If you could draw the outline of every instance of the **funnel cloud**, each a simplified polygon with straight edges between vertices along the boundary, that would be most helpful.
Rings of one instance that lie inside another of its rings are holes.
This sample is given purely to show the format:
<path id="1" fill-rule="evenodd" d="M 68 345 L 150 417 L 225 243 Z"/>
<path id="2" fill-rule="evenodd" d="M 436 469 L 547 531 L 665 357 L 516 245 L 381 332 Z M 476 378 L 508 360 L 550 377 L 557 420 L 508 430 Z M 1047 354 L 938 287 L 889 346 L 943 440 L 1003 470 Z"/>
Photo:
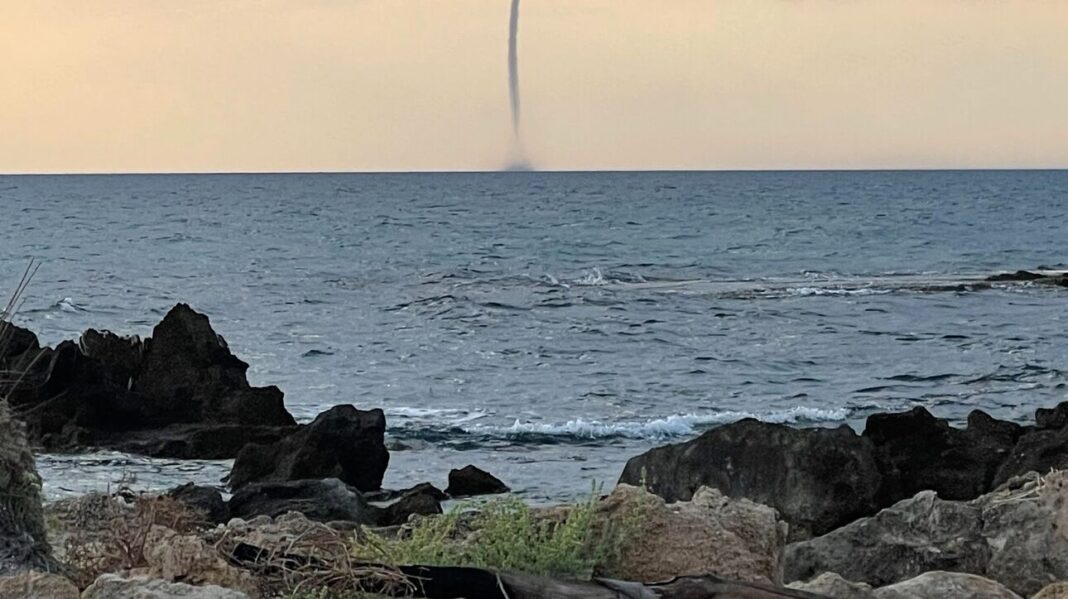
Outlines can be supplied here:
<path id="1" fill-rule="evenodd" d="M 509 92 L 512 122 L 512 147 L 509 168 L 511 170 L 526 170 L 530 168 L 523 149 L 520 130 L 521 109 L 518 64 L 518 31 L 520 0 L 512 0 L 509 27 L 509 43 L 508 56 L 509 78 Z"/>

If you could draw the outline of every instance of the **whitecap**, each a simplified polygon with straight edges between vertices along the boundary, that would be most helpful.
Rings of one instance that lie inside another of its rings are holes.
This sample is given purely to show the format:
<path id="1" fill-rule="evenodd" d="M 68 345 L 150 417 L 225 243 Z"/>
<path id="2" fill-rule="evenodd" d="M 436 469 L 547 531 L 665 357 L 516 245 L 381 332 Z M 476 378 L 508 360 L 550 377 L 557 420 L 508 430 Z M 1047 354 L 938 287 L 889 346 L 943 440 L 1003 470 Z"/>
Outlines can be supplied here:
<path id="1" fill-rule="evenodd" d="M 489 414 L 485 411 L 454 408 L 426 408 L 397 406 L 399 407 L 388 407 L 384 409 L 387 418 L 391 417 L 399 419 L 443 421 L 446 426 L 453 426 L 477 420 L 485 417 Z"/>
<path id="2" fill-rule="evenodd" d="M 75 303 L 71 297 L 65 297 L 53 306 L 61 311 L 73 313 L 87 311 L 87 309 Z"/>
<path id="3" fill-rule="evenodd" d="M 599 268 L 595 267 L 584 272 L 583 276 L 578 278 L 573 281 L 574 285 L 585 286 L 603 286 L 608 285 L 610 281 L 607 280 Z"/>
<path id="4" fill-rule="evenodd" d="M 511 437 L 536 435 L 595 440 L 617 438 L 653 440 L 693 435 L 700 428 L 733 422 L 747 418 L 753 418 L 764 422 L 784 424 L 833 422 L 845 421 L 852 412 L 846 408 L 819 408 L 807 406 L 796 406 L 792 408 L 759 414 L 743 411 L 725 411 L 706 413 L 675 414 L 645 421 L 609 422 L 579 418 L 562 423 L 548 423 L 526 422 L 517 419 L 511 426 L 478 425 L 462 427 L 463 431 L 473 434 L 496 435 Z"/>

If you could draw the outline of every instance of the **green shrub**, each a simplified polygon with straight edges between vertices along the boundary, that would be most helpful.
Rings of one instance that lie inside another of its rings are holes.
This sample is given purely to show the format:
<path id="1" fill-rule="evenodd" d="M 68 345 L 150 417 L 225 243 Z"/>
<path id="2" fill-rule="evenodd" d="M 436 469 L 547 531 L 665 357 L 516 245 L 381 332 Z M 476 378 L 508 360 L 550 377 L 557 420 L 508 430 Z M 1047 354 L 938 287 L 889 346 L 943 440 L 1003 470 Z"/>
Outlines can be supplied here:
<path id="1" fill-rule="evenodd" d="M 599 515 L 597 493 L 593 492 L 587 500 L 569 507 L 561 513 L 538 514 L 518 498 L 511 496 L 486 502 L 472 518 L 467 518 L 473 509 L 472 503 L 459 504 L 442 516 L 418 519 L 412 526 L 409 534 L 396 538 L 388 538 L 369 532 L 354 544 L 357 558 L 394 565 L 466 566 L 525 573 L 534 575 L 588 579 L 596 572 L 612 571 L 626 545 L 637 529 L 637 521 L 629 517 L 614 523 Z M 465 534 L 459 529 L 462 520 L 469 520 L 472 532 Z"/>

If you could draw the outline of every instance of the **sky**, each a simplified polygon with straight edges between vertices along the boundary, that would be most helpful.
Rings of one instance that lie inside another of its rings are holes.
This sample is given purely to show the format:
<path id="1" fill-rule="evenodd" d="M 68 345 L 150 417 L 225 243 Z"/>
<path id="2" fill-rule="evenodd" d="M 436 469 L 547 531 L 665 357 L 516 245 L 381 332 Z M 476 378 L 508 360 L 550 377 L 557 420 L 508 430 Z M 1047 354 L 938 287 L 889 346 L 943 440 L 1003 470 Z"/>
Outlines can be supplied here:
<path id="1" fill-rule="evenodd" d="M 519 41 L 523 144 L 531 164 L 542 169 L 1068 168 L 1068 1 L 1053 0 L 522 0 Z M 511 144 L 507 60 L 509 0 L 0 0 L 0 173 L 494 170 L 507 165 Z"/>

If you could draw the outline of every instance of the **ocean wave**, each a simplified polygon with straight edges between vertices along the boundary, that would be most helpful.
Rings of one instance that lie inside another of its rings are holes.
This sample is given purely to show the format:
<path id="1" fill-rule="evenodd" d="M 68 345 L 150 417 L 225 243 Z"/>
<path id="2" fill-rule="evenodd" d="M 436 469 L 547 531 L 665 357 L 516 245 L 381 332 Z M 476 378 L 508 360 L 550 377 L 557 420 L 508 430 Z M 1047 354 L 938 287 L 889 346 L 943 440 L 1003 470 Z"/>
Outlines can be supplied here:
<path id="1" fill-rule="evenodd" d="M 518 439 L 526 439 L 542 437 L 582 440 L 629 439 L 655 440 L 689 436 L 704 428 L 751 418 L 770 423 L 790 424 L 836 422 L 845 421 L 852 412 L 846 408 L 820 408 L 805 406 L 796 406 L 792 408 L 759 414 L 745 411 L 726 411 L 703 414 L 693 413 L 672 415 L 645 421 L 608 422 L 578 418 L 562 423 L 540 423 L 517 420 L 508 426 L 476 425 L 460 427 L 460 431 L 471 434 Z"/>
<path id="2" fill-rule="evenodd" d="M 408 420 L 431 420 L 437 422 L 443 422 L 448 426 L 454 426 L 480 419 L 490 415 L 486 412 L 479 410 L 471 410 L 459 408 L 432 408 L 404 407 L 384 407 L 387 418 L 392 418 Z"/>
<path id="3" fill-rule="evenodd" d="M 24 315 L 41 314 L 53 314 L 58 312 L 71 313 L 78 313 L 89 312 L 88 308 L 78 304 L 71 297 L 65 297 L 44 308 L 23 309 L 19 311 Z"/>
<path id="4" fill-rule="evenodd" d="M 581 277 L 573 280 L 573 284 L 580 286 L 604 286 L 610 284 L 611 280 L 607 279 L 599 268 L 595 267 L 585 272 Z"/>

